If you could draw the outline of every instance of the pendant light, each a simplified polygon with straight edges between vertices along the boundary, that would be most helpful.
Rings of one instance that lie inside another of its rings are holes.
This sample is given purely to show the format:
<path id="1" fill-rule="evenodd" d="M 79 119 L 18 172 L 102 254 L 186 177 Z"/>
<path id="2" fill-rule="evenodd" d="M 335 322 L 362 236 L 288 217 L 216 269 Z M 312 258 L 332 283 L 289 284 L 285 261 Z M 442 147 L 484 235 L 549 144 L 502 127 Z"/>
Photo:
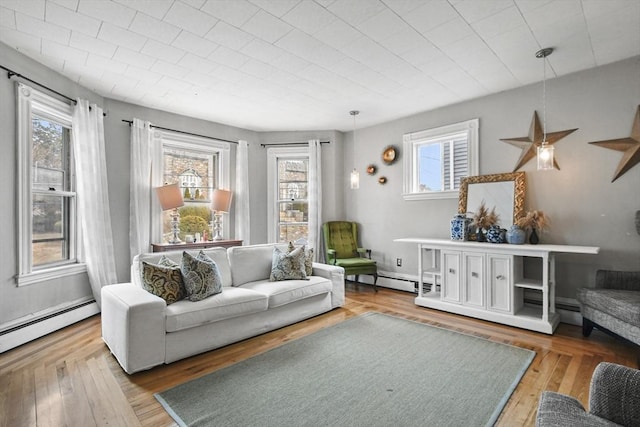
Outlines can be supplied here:
<path id="1" fill-rule="evenodd" d="M 356 159 L 355 155 L 356 151 L 356 117 L 360 112 L 356 110 L 353 110 L 348 113 L 353 116 L 353 159 L 354 167 L 351 173 L 350 178 L 350 189 L 359 189 L 359 173 L 355 167 Z"/>
<path id="2" fill-rule="evenodd" d="M 554 169 L 554 147 L 547 142 L 546 137 L 546 61 L 546 57 L 550 55 L 553 51 L 553 48 L 545 48 L 540 50 L 535 54 L 537 58 L 543 58 L 543 139 L 540 146 L 537 149 L 537 170 L 550 170 Z"/>

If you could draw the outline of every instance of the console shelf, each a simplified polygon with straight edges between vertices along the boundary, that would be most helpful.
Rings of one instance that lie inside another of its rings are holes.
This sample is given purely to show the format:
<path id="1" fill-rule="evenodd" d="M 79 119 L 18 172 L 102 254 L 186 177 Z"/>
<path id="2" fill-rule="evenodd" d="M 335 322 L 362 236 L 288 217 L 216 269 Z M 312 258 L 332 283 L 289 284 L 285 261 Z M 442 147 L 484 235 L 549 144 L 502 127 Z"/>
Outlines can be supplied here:
<path id="1" fill-rule="evenodd" d="M 416 244 L 418 248 L 418 270 L 419 274 L 418 295 L 414 300 L 417 305 L 473 317 L 545 333 L 552 334 L 559 322 L 560 317 L 555 309 L 555 253 L 596 254 L 600 251 L 598 247 L 560 245 L 517 245 L 454 241 L 442 239 L 422 238 L 402 238 L 394 241 Z M 525 277 L 523 266 L 525 258 L 538 260 L 542 266 L 542 279 Z M 537 306 L 524 303 L 524 289 L 540 291 L 542 295 L 542 305 Z M 432 283 L 431 291 L 426 292 L 423 288 L 424 283 Z"/>

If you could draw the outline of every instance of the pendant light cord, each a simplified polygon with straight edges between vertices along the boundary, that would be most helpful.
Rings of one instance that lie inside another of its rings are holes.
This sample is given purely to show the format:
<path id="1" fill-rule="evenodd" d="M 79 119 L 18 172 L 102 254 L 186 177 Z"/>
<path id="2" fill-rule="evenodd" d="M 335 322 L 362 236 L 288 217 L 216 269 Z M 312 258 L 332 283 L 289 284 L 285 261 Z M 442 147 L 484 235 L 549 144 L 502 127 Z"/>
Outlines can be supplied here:
<path id="1" fill-rule="evenodd" d="M 546 54 L 543 58 L 543 139 L 542 144 L 545 145 L 547 144 L 546 137 Z"/>

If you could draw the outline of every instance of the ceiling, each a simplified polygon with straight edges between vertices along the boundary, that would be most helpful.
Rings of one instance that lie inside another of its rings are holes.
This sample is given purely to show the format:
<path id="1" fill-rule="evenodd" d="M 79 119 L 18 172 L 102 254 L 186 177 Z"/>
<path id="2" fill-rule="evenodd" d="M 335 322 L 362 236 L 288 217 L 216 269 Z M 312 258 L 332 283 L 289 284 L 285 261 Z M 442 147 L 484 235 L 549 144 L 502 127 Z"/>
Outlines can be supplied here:
<path id="1" fill-rule="evenodd" d="M 358 109 L 357 127 L 367 126 L 543 80 L 543 61 L 534 55 L 542 47 L 555 47 L 555 52 L 548 57 L 547 76 L 551 78 L 640 55 L 640 0 L 218 0 L 0 0 L 0 41 L 103 96 L 122 101 L 258 131 L 334 129 L 348 131 L 355 125 L 348 111 Z M 27 76 L 29 70 L 14 70 Z"/>

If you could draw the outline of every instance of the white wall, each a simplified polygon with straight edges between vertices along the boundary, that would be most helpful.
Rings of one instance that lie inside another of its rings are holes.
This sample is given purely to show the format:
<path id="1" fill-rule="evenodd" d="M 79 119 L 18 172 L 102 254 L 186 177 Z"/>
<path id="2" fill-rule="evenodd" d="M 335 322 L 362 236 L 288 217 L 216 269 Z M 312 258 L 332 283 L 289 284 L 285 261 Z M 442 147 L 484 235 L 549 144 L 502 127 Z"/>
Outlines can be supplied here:
<path id="1" fill-rule="evenodd" d="M 584 286 L 593 286 L 595 271 L 600 268 L 640 270 L 640 237 L 634 229 L 634 212 L 640 209 L 640 164 L 611 184 L 611 179 L 623 153 L 587 144 L 591 141 L 630 137 L 632 122 L 640 102 L 640 56 L 632 59 L 547 81 L 547 128 L 549 132 L 580 128 L 555 144 L 555 154 L 561 170 L 537 172 L 534 158 L 520 170 L 526 171 L 527 189 L 525 208 L 542 210 L 551 217 L 550 231 L 541 235 L 542 243 L 600 246 L 601 250 L 597 256 L 558 256 L 558 295 L 575 299 L 575 289 Z M 499 139 L 527 135 L 534 110 L 542 117 L 542 87 L 540 83 L 404 118 L 376 126 L 357 130 L 356 159 L 361 178 L 360 190 L 345 190 L 345 210 L 347 218 L 361 223 L 363 244 L 374 250 L 373 255 L 382 270 L 417 275 L 417 249 L 412 245 L 393 243 L 394 239 L 404 237 L 432 237 L 449 238 L 449 221 L 457 210 L 457 199 L 420 201 L 405 201 L 402 197 L 402 159 L 390 166 L 384 165 L 379 156 L 388 144 L 396 145 L 402 153 L 402 134 L 475 118 L 480 118 L 480 174 L 512 172 L 521 151 Z M 350 131 L 345 137 L 345 162 L 343 176 L 347 176 L 353 165 L 353 135 Z M 379 172 L 372 178 L 364 170 L 369 163 L 378 164 Z M 377 178 L 382 175 L 389 177 L 386 185 L 378 185 Z M 396 258 L 403 258 L 403 267 L 396 267 Z"/>

